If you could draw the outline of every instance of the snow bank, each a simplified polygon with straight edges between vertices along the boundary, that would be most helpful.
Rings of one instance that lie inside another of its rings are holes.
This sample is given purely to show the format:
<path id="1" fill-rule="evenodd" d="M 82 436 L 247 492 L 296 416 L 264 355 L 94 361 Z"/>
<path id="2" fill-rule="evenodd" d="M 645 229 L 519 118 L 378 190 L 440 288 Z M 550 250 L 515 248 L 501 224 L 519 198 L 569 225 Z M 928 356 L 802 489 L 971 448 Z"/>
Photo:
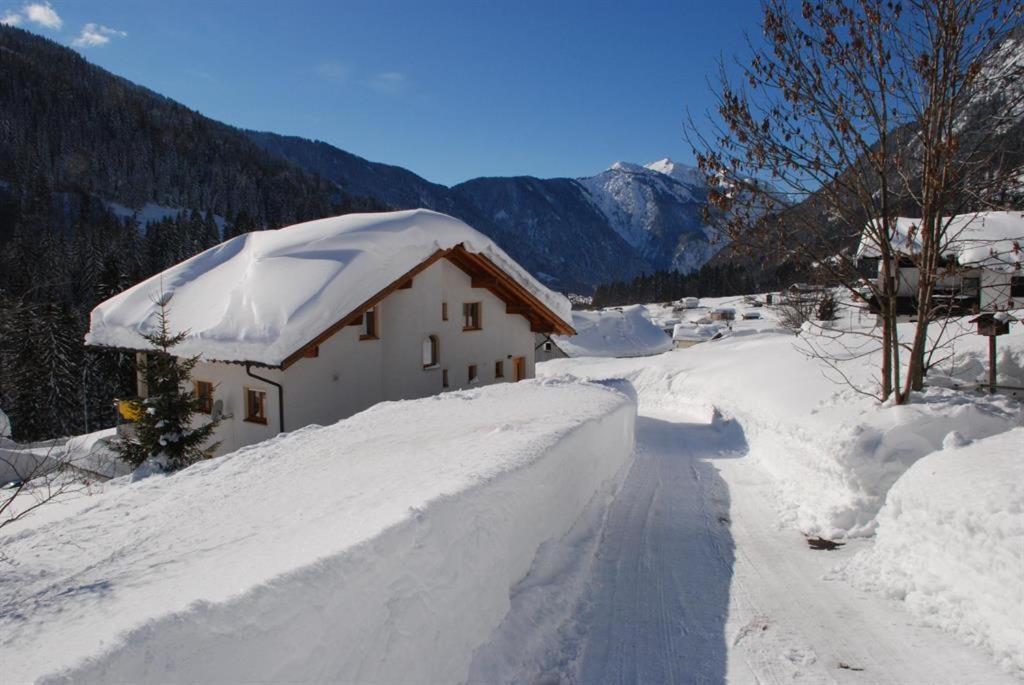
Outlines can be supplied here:
<path id="1" fill-rule="evenodd" d="M 784 521 L 808 533 L 832 538 L 871 535 L 888 490 L 913 462 L 942 447 L 945 436 L 954 429 L 968 439 L 984 438 L 1010 429 L 1022 422 L 1021 404 L 1009 399 L 933 387 L 908 406 L 884 406 L 846 386 L 824 362 L 808 357 L 799 337 L 774 331 L 772 320 L 752 321 L 736 326 L 733 335 L 709 345 L 700 345 L 640 361 L 568 359 L 554 360 L 538 366 L 538 375 L 572 374 L 584 378 L 617 375 L 632 381 L 642 405 L 656 410 L 695 407 L 704 412 L 716 408 L 741 423 L 750 448 L 750 458 L 758 461 L 773 477 Z M 876 358 L 868 354 L 843 369 L 856 382 L 866 385 L 876 372 Z M 958 359 L 971 358 L 986 342 L 979 336 L 967 336 L 956 343 L 964 353 Z M 1023 325 L 999 340 L 1004 349 L 1024 349 Z M 903 326 L 900 333 L 910 336 L 911 326 Z"/>
<path id="2" fill-rule="evenodd" d="M 565 297 L 546 288 L 487 237 L 455 218 L 426 210 L 346 215 L 238 236 L 193 257 L 98 305 L 93 311 L 86 344 L 134 349 L 149 349 L 142 335 L 155 330 L 158 308 L 154 301 L 164 293 L 171 293 L 171 323 L 174 329 L 189 331 L 190 336 L 175 349 L 183 356 L 202 354 L 206 359 L 256 362 L 274 366 L 438 251 L 461 245 L 468 251 L 487 257 L 567 323 L 571 323 L 571 306 Z"/>
<path id="3" fill-rule="evenodd" d="M 509 609 L 509 589 L 526 575 L 541 544 L 565 535 L 595 497 L 606 498 L 632 458 L 635 398 L 609 385 L 550 380 L 505 384 L 413 401 L 385 403 L 329 427 L 309 427 L 166 476 L 108 486 L 92 506 L 67 517 L 0 537 L 5 554 L 18 563 L 1 566 L 0 655 L 5 677 L 15 682 L 66 678 L 87 682 L 298 682 L 458 682 L 466 677 L 473 650 L 487 639 Z"/>
<path id="4" fill-rule="evenodd" d="M 633 357 L 659 354 L 672 348 L 672 339 L 648 319 L 643 306 L 633 306 L 595 311 L 572 311 L 572 325 L 577 332 L 576 336 L 552 336 L 558 345 L 569 357 Z"/>
<path id="5" fill-rule="evenodd" d="M 845 569 L 846 577 L 862 588 L 882 591 L 905 602 L 908 609 L 928 624 L 950 631 L 991 651 L 1002 667 L 1024 676 L 1024 507 L 1024 427 L 960 447 L 958 436 L 951 436 L 947 448 L 919 460 L 893 485 L 880 516 L 876 544 L 855 556 Z"/>

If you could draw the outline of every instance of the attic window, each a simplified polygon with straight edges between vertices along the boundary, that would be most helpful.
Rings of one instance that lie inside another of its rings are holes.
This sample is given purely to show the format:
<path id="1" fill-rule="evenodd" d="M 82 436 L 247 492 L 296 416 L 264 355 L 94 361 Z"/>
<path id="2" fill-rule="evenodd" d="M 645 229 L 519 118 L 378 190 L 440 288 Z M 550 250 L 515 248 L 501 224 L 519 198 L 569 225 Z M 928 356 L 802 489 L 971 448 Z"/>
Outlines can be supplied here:
<path id="1" fill-rule="evenodd" d="M 214 387 L 212 382 L 196 380 L 194 384 L 194 392 L 197 404 L 197 412 L 205 414 L 212 414 L 213 404 L 213 397 Z"/>
<path id="2" fill-rule="evenodd" d="M 246 421 L 267 425 L 266 410 L 266 392 L 262 390 L 247 388 L 245 389 L 246 401 Z"/>
<path id="3" fill-rule="evenodd" d="M 544 342 L 543 347 L 544 351 L 549 352 L 553 351 L 553 344 L 550 342 Z"/>
<path id="4" fill-rule="evenodd" d="M 463 331 L 481 330 L 481 302 L 463 303 Z"/>
<path id="5" fill-rule="evenodd" d="M 378 339 L 378 325 L 377 316 L 378 314 L 377 307 L 373 307 L 365 312 L 363 316 L 363 328 L 360 336 L 360 340 L 374 340 Z"/>
<path id="6" fill-rule="evenodd" d="M 422 347 L 422 361 L 424 369 L 436 367 L 439 363 L 439 338 L 435 335 L 431 335 L 423 340 Z"/>

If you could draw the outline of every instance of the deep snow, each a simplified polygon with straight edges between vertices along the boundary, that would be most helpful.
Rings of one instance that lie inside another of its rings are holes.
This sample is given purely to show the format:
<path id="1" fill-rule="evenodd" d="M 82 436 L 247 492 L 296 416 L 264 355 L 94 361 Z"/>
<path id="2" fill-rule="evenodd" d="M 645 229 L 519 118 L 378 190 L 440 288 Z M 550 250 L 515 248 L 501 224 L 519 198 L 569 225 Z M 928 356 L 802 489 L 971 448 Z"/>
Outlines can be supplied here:
<path id="1" fill-rule="evenodd" d="M 572 321 L 576 336 L 552 336 L 560 348 L 571 357 L 633 357 L 659 354 L 672 348 L 671 338 L 660 328 L 650 321 L 644 306 L 631 306 L 592 311 L 572 311 Z"/>
<path id="2" fill-rule="evenodd" d="M 527 380 L 414 401 L 384 403 L 329 427 L 309 427 L 189 468 L 175 475 L 109 483 L 88 507 L 57 508 L 68 515 L 15 524 L 0 537 L 5 555 L 17 563 L 0 565 L 0 656 L 6 681 L 23 682 L 67 676 L 77 682 L 257 681 L 454 682 L 465 676 L 473 650 L 507 614 L 510 587 L 526 574 L 541 544 L 568 531 L 591 501 L 606 502 L 632 458 L 635 399 L 627 385 Z"/>
<path id="3" fill-rule="evenodd" d="M 954 434 L 945 447 L 916 462 L 894 485 L 879 516 L 877 543 L 851 561 L 842 573 L 860 587 L 880 591 L 903 602 L 922 622 L 942 628 L 990 650 L 1002 666 L 1024 677 L 1024 428 L 1018 428 L 966 445 Z"/>

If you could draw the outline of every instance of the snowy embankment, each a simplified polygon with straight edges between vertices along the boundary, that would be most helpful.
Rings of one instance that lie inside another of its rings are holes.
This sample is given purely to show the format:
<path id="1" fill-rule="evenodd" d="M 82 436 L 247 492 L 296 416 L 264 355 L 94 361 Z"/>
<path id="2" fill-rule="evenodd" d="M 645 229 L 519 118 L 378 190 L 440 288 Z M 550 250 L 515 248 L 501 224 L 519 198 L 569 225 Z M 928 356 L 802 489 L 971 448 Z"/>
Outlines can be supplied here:
<path id="1" fill-rule="evenodd" d="M 954 437 L 946 448 L 917 461 L 893 486 L 880 513 L 876 544 L 855 557 L 843 571 L 854 584 L 904 601 L 908 609 L 924 622 L 956 634 L 991 651 L 1003 668 L 1024 676 L 1024 514 L 1024 428 L 1018 428 L 962 447 Z"/>
<path id="2" fill-rule="evenodd" d="M 542 543 L 564 536 L 593 501 L 603 502 L 617 486 L 632 458 L 636 400 L 627 386 L 550 380 L 501 385 L 414 401 L 385 403 L 332 426 L 307 428 L 192 467 L 172 476 L 112 482 L 90 507 L 35 527 L 29 522 L 0 539 L 5 554 L 18 563 L 0 567 L 0 583 L 5 589 L 0 619 L 4 676 L 14 682 L 66 677 L 87 682 L 219 681 L 456 682 L 465 678 L 474 649 L 486 640 L 508 612 L 510 589 L 526 575 Z"/>
<path id="3" fill-rule="evenodd" d="M 572 311 L 572 322 L 577 334 L 573 336 L 552 336 L 559 346 L 569 357 L 634 357 L 660 354 L 672 348 L 672 339 L 647 318 L 645 308 L 640 305 L 593 311 Z"/>
<path id="4" fill-rule="evenodd" d="M 538 375 L 592 377 L 622 376 L 635 384 L 642 405 L 657 409 L 702 407 L 709 414 L 715 409 L 740 422 L 752 455 L 774 478 L 785 519 L 806 533 L 833 538 L 870 535 L 889 488 L 918 459 L 941 448 L 946 435 L 955 430 L 967 441 L 991 436 L 1022 424 L 1022 407 L 1016 401 L 933 386 L 907 406 L 883 406 L 840 381 L 823 360 L 809 358 L 802 340 L 778 328 L 771 319 L 733 323 L 733 336 L 643 360 L 555 360 L 538 366 Z M 976 370 L 976 358 L 983 353 L 985 339 L 972 335 L 957 341 L 956 378 L 971 381 L 960 372 Z M 1024 327 L 1018 326 L 1011 335 L 1001 338 L 1001 362 L 1011 375 L 1018 367 L 1024 345 Z M 868 355 L 842 367 L 852 381 L 868 387 L 875 372 L 874 355 Z"/>

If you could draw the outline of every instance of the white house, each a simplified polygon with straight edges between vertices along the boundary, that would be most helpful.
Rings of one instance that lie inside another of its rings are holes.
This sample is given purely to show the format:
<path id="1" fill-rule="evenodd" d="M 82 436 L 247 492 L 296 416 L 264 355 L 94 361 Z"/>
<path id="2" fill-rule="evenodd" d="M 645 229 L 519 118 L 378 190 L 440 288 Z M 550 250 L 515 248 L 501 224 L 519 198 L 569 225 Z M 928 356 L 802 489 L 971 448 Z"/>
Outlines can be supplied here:
<path id="1" fill-rule="evenodd" d="M 1024 212 L 994 211 L 958 215 L 946 218 L 946 240 L 941 251 L 943 259 L 942 274 L 936 286 L 935 297 L 938 304 L 946 303 L 951 314 L 964 314 L 974 311 L 988 312 L 1012 309 L 1024 306 L 1024 254 L 1021 249 L 1024 239 Z M 918 271 L 913 259 L 920 249 L 919 230 L 920 219 L 900 217 L 895 220 L 892 242 L 900 254 L 891 269 L 895 283 L 898 314 L 904 317 L 916 315 Z M 881 279 L 882 267 L 879 248 L 866 231 L 862 235 L 857 254 L 865 274 L 876 279 Z"/>
<path id="2" fill-rule="evenodd" d="M 174 331 L 189 331 L 176 351 L 180 356 L 202 356 L 193 373 L 195 388 L 209 412 L 225 416 L 216 434 L 220 454 L 308 424 L 330 424 L 382 401 L 423 397 L 449 390 L 533 377 L 536 334 L 573 334 L 569 300 L 543 286 L 487 237 L 454 218 L 424 209 L 389 213 L 348 215 L 238 236 L 204 252 L 104 302 L 93 310 L 87 345 L 145 352 L 149 346 L 142 335 L 155 329 L 160 294 L 168 294 L 169 319 Z M 145 397 L 145 383 L 140 381 L 139 396 Z"/>

